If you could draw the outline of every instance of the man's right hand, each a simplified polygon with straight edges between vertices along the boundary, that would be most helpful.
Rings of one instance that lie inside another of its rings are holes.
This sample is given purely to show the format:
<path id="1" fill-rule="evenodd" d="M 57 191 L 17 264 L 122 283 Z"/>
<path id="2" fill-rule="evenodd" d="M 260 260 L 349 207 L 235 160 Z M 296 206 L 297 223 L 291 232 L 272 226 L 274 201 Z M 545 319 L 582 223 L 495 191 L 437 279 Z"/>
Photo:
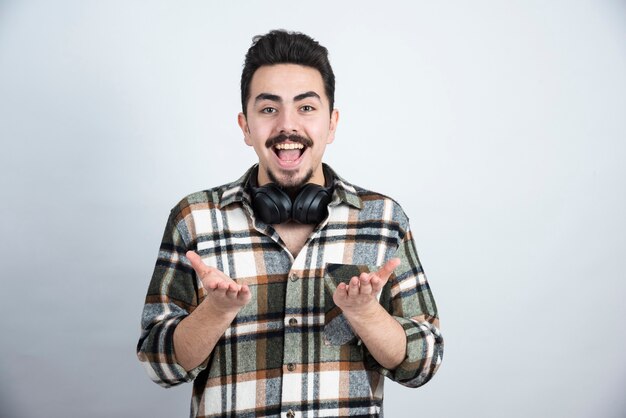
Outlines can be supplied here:
<path id="1" fill-rule="evenodd" d="M 200 256 L 192 251 L 188 251 L 186 255 L 207 293 L 206 298 L 186 317 L 175 327 L 174 334 L 174 349 L 177 361 L 185 370 L 189 371 L 198 366 L 208 357 L 241 308 L 251 300 L 251 292 L 247 284 L 240 285 L 218 269 L 205 265 Z"/>
<path id="2" fill-rule="evenodd" d="M 200 279 L 207 293 L 207 298 L 211 303 L 215 309 L 226 314 L 238 312 L 241 308 L 249 302 L 251 298 L 251 293 L 247 284 L 240 285 L 217 268 L 207 266 L 198 254 L 192 251 L 187 251 L 186 256 Z"/>

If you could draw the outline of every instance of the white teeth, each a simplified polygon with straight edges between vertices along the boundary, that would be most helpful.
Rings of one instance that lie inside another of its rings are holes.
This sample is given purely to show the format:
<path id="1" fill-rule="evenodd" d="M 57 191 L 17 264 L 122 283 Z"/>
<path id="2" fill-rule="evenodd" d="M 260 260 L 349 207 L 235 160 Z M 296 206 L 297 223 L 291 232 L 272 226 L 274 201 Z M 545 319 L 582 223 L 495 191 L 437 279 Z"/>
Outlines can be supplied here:
<path id="1" fill-rule="evenodd" d="M 295 149 L 302 149 L 305 147 L 301 144 L 297 143 L 286 144 L 288 143 L 283 143 L 275 146 L 275 148 L 280 150 Z"/>

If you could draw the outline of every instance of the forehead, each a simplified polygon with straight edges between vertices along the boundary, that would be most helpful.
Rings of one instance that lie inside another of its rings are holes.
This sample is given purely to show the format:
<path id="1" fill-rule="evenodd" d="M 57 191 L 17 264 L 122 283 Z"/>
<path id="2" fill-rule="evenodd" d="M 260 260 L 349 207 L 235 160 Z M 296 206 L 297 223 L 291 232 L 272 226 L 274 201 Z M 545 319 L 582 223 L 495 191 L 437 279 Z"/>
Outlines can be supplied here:
<path id="1" fill-rule="evenodd" d="M 327 100 L 325 93 L 323 81 L 320 72 L 316 69 L 311 67 L 294 64 L 277 64 L 269 66 L 262 66 L 254 72 L 250 85 L 250 99 L 254 100 L 257 95 L 261 93 L 270 93 L 280 96 L 285 99 L 290 99 L 299 94 L 310 91 L 316 92 L 323 100 Z"/>

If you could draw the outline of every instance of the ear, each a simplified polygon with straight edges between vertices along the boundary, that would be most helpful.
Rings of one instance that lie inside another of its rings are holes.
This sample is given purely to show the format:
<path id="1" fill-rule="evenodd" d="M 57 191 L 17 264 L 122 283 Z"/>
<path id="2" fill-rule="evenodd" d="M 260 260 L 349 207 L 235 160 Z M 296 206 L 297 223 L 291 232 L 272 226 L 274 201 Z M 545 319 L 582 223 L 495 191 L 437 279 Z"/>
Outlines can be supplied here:
<path id="1" fill-rule="evenodd" d="M 244 140 L 247 145 L 252 146 L 252 142 L 250 138 L 250 132 L 246 117 L 241 111 L 238 115 L 238 124 L 244 135 Z"/>
<path id="2" fill-rule="evenodd" d="M 335 138 L 335 134 L 337 126 L 339 119 L 339 112 L 336 108 L 331 112 L 330 119 L 329 132 L 327 140 L 327 144 L 329 144 L 333 142 Z"/>

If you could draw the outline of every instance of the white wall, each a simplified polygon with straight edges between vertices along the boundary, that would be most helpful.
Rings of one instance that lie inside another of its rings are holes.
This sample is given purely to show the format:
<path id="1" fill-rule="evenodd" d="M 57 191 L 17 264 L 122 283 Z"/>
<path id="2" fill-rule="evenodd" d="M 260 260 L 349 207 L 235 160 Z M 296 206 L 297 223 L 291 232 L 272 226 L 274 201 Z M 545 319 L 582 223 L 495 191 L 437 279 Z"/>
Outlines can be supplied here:
<path id="1" fill-rule="evenodd" d="M 625 305 L 626 203 L 626 3 L 616 0 L 563 1 L 341 2 L 218 2 L 194 1 L 5 1 L 0 2 L 0 208 L 2 265 L 0 302 L 0 415 L 4 417 L 127 416 L 187 416 L 191 385 L 165 391 L 149 381 L 134 354 L 143 300 L 169 209 L 185 194 L 236 179 L 256 158 L 244 143 L 235 121 L 239 106 L 239 79 L 243 58 L 253 36 L 277 27 L 304 31 L 329 48 L 337 79 L 337 106 L 342 113 L 336 142 L 327 149 L 326 159 L 348 180 L 397 198 L 411 218 L 421 257 L 439 306 L 446 345 L 443 365 L 433 382 L 414 391 L 389 383 L 386 392 L 387 417 L 623 417 L 626 413 Z"/>

